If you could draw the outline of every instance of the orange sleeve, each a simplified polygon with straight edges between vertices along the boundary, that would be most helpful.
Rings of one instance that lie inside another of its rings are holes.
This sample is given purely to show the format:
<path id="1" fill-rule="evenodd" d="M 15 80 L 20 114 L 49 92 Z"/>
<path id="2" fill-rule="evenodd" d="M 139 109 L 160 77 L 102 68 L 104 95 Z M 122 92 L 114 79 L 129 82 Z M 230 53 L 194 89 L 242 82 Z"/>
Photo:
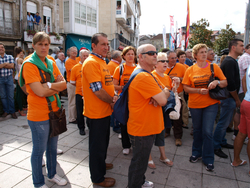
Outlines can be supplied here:
<path id="1" fill-rule="evenodd" d="M 61 73 L 56 64 L 56 62 L 53 62 L 53 72 L 55 80 L 56 80 L 58 75 L 61 75 Z M 63 76 L 63 75 L 62 74 L 62 76 Z"/>
<path id="2" fill-rule="evenodd" d="M 100 70 L 100 67 L 98 67 L 98 64 L 94 62 L 92 63 L 88 63 L 86 64 L 84 70 L 85 68 L 84 73 L 86 78 L 88 82 L 88 83 L 101 82 L 102 78 L 101 79 L 102 74 Z"/>
<path id="3" fill-rule="evenodd" d="M 23 67 L 23 77 L 25 80 L 25 84 L 29 84 L 35 82 L 40 82 L 41 79 L 39 71 L 36 65 L 35 65 L 31 63 L 28 62 L 24 64 Z"/>
<path id="4" fill-rule="evenodd" d="M 119 70 L 120 66 L 116 67 L 116 68 L 114 72 L 113 77 L 114 78 L 119 81 L 120 79 L 120 68 Z"/>
<path id="5" fill-rule="evenodd" d="M 185 73 L 183 78 L 182 83 L 183 84 L 190 86 L 191 84 L 191 82 L 189 78 L 190 78 L 191 74 L 190 73 L 191 67 L 187 69 Z"/>
<path id="6" fill-rule="evenodd" d="M 150 74 L 146 73 L 139 73 L 136 77 L 136 79 L 132 81 L 134 82 L 133 85 L 134 89 L 138 91 L 145 99 L 151 98 L 153 96 L 162 92 L 161 88 L 159 86 L 155 80 Z"/>

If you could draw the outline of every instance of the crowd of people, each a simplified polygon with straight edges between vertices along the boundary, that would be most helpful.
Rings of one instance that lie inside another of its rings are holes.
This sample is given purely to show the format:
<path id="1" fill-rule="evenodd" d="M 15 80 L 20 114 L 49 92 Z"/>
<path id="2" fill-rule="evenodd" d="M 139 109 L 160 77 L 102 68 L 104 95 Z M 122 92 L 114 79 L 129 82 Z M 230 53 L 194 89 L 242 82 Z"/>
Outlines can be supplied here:
<path id="1" fill-rule="evenodd" d="M 204 44 L 198 44 L 185 52 L 179 49 L 172 51 L 165 49 L 158 53 L 153 45 L 149 44 L 140 45 L 137 50 L 131 46 L 125 47 L 122 52 L 115 50 L 109 53 L 109 42 L 106 34 L 98 33 L 92 36 L 91 43 L 91 51 L 85 48 L 78 49 L 74 45 L 67 50 L 67 59 L 61 49 L 55 49 L 53 55 L 49 55 L 50 38 L 45 32 L 39 32 L 34 36 L 32 44 L 34 52 L 24 58 L 24 51 L 18 46 L 15 50 L 15 60 L 12 56 L 5 54 L 4 44 L 0 42 L 0 93 L 5 117 L 9 114 L 16 119 L 14 100 L 13 70 L 15 70 L 16 98 L 18 106 L 18 111 L 21 116 L 26 116 L 23 101 L 27 100 L 28 106 L 27 120 L 31 130 L 33 147 L 31 158 L 33 185 L 37 187 L 47 188 L 42 171 L 43 155 L 46 150 L 48 180 L 59 185 L 66 185 L 67 181 L 56 173 L 57 158 L 57 148 L 58 136 L 49 137 L 50 130 L 48 102 L 50 103 L 53 111 L 57 111 L 62 105 L 61 96 L 63 91 L 67 88 L 68 104 L 68 123 L 77 124 L 80 136 L 86 135 L 85 128 L 89 128 L 89 162 L 90 178 L 94 184 L 104 187 L 111 187 L 115 185 L 116 179 L 109 177 L 105 177 L 106 171 L 113 168 L 113 164 L 105 162 L 109 145 L 110 127 L 113 127 L 113 131 L 119 134 L 124 155 L 133 152 L 128 174 L 128 188 L 153 187 L 153 182 L 147 181 L 145 175 L 147 167 L 155 169 L 155 165 L 151 155 L 151 151 L 153 144 L 159 147 L 159 160 L 163 164 L 171 167 L 175 164 L 165 155 L 165 143 L 164 138 L 169 136 L 172 129 L 176 146 L 180 147 L 182 143 L 183 128 L 190 128 L 193 136 L 192 154 L 188 160 L 195 164 L 200 158 L 208 171 L 214 171 L 214 155 L 224 158 L 229 157 L 223 152 L 222 148 L 234 149 L 234 159 L 231 165 L 236 166 L 246 165 L 247 161 L 239 157 L 243 144 L 248 142 L 248 129 L 250 98 L 249 90 L 250 64 L 250 44 L 244 48 L 243 41 L 239 39 L 234 39 L 229 42 L 229 54 L 222 59 L 220 66 L 212 62 L 215 54 L 213 50 Z M 114 106 L 125 86 L 129 81 L 128 100 L 129 117 L 126 124 L 122 124 L 114 117 L 113 110 Z M 170 119 L 169 112 L 165 112 L 162 107 L 166 105 L 171 92 L 175 93 L 180 102 L 180 109 L 178 118 Z M 228 89 L 230 95 L 227 99 L 221 100 L 212 99 L 208 93 L 217 86 Z M 234 131 L 234 146 L 227 143 L 225 137 L 227 130 Z M 209 83 L 209 79 L 211 75 L 211 66 L 213 66 L 214 75 L 217 79 Z M 143 70 L 138 73 L 130 83 L 130 76 L 137 70 Z M 192 119 L 192 127 L 188 127 L 190 111 Z M 248 144 L 248 156 L 250 157 L 250 144 Z M 215 126 L 215 120 L 219 114 L 219 120 Z M 234 130 L 229 127 L 233 120 Z"/>

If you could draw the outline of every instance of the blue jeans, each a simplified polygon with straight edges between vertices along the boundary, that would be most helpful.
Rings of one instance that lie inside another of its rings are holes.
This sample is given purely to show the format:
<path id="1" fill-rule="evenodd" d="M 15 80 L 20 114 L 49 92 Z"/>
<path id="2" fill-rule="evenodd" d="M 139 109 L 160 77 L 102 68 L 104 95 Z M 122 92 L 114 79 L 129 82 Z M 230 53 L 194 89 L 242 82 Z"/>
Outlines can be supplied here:
<path id="1" fill-rule="evenodd" d="M 224 100 L 221 100 L 221 106 L 220 117 L 215 130 L 214 132 L 213 141 L 214 145 L 214 149 L 220 149 L 221 147 L 221 145 L 223 145 L 227 144 L 227 141 L 225 137 L 226 133 L 226 130 L 231 121 L 233 117 L 234 110 L 236 107 L 236 103 L 234 99 L 232 98 L 228 98 Z"/>
<path id="2" fill-rule="evenodd" d="M 202 156 L 203 163 L 207 165 L 208 164 L 213 164 L 214 162 L 214 158 L 213 137 L 213 130 L 214 124 L 218 109 L 218 104 L 214 104 L 205 108 L 190 108 L 191 116 L 192 116 L 193 128 L 193 138 L 192 155 L 198 157 Z"/>
<path id="3" fill-rule="evenodd" d="M 49 124 L 49 120 L 44 121 L 40 121 L 36 122 L 27 120 L 31 130 L 33 146 L 31 157 L 32 175 L 34 187 L 39 187 L 45 185 L 44 178 L 42 171 L 42 160 L 45 149 L 46 151 L 48 177 L 49 179 L 53 178 L 56 173 L 57 157 L 57 148 L 58 136 L 50 138 L 49 135 L 50 126 Z"/>
<path id="4" fill-rule="evenodd" d="M 133 156 L 129 167 L 128 178 L 128 188 L 141 188 L 145 181 L 145 175 L 144 175 L 147 169 L 148 161 L 151 150 L 154 142 L 155 136 L 156 135 L 144 136 L 135 136 L 129 135 L 131 143 L 133 150 Z"/>
<path id="5" fill-rule="evenodd" d="M 14 87 L 13 78 L 11 74 L 10 76 L 0 77 L 0 93 L 1 99 L 3 106 L 3 111 L 7 113 L 15 113 L 14 98 Z"/>

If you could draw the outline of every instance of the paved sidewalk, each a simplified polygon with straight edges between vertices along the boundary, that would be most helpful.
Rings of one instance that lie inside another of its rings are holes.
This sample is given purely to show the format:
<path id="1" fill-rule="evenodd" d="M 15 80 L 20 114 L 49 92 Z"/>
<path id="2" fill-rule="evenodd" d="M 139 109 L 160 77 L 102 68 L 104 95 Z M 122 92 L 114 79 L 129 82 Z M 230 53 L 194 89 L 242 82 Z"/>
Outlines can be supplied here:
<path id="1" fill-rule="evenodd" d="M 233 156 L 233 150 L 223 149 L 224 152 L 229 155 L 229 159 L 225 159 L 215 156 L 215 168 L 214 172 L 207 172 L 204 165 L 199 161 L 196 163 L 190 163 L 189 158 L 191 154 L 192 138 L 190 134 L 190 129 L 184 129 L 183 144 L 180 148 L 175 146 L 172 131 L 170 137 L 165 139 L 166 146 L 165 147 L 167 157 L 174 161 L 174 167 L 169 167 L 163 164 L 159 160 L 159 153 L 158 148 L 154 146 L 152 150 L 152 156 L 158 169 L 153 170 L 148 168 L 146 175 L 147 180 L 153 181 L 156 188 L 171 188 L 175 187 L 180 188 L 219 188 L 223 187 L 228 188 L 250 188 L 250 178 L 248 175 L 249 165 L 238 167 L 234 167 L 230 166 Z M 33 188 L 32 180 L 30 159 L 32 147 L 31 137 L 31 133 L 27 123 L 26 117 L 19 116 L 17 120 L 13 119 L 9 115 L 5 118 L 0 118 L 0 188 Z M 61 135 L 57 146 L 64 151 L 63 155 L 58 156 L 57 172 L 70 182 L 64 188 L 88 188 L 97 187 L 91 183 L 88 165 L 88 130 L 86 130 L 86 136 L 80 136 L 76 124 L 68 124 L 68 131 Z M 132 155 L 132 152 L 127 156 L 123 156 L 121 142 L 111 128 L 110 142 L 108 150 L 107 162 L 113 162 L 114 168 L 107 171 L 107 177 L 112 177 L 116 179 L 116 183 L 115 187 L 120 188 L 126 187 L 127 181 L 128 169 Z M 244 145 L 241 155 L 242 159 L 248 160 L 246 149 L 246 145 Z M 45 178 L 47 186 L 54 188 L 61 187 L 47 181 L 47 176 Z M 232 138 L 232 132 L 226 135 L 230 144 L 233 144 Z M 65 99 L 64 107 L 67 111 L 67 102 Z M 46 176 L 46 168 L 43 168 L 45 177 Z M 189 126 L 191 128 L 191 118 Z"/>

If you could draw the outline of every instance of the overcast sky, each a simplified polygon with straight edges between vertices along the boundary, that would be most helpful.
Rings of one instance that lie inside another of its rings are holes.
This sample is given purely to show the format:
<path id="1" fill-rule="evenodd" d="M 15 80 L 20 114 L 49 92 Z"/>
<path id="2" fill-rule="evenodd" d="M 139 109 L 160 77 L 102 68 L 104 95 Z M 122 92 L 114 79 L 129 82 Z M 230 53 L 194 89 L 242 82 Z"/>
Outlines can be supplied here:
<path id="1" fill-rule="evenodd" d="M 189 0 L 190 10 L 190 25 L 195 22 L 196 22 L 202 18 L 209 20 L 210 25 L 209 29 L 215 30 L 219 30 L 225 28 L 227 24 L 232 24 L 232 27 L 235 32 L 240 32 L 244 33 L 245 22 L 246 4 L 250 1 L 248 0 Z M 163 24 L 165 25 L 167 34 L 170 31 L 170 20 L 169 16 L 173 14 L 175 25 L 177 21 L 178 28 L 186 25 L 187 5 L 187 0 L 140 0 L 141 7 L 140 30 L 140 35 L 149 34 L 157 34 L 162 33 Z"/>

